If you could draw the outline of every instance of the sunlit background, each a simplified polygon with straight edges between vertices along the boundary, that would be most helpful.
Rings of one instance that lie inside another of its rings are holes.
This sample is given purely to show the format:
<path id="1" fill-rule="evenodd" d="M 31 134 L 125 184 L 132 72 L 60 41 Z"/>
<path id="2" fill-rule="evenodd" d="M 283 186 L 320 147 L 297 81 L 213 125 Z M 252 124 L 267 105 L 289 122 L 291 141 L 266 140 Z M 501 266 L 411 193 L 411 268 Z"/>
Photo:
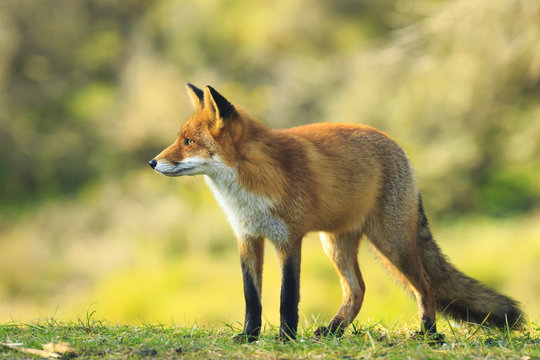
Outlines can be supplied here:
<path id="1" fill-rule="evenodd" d="M 157 1 L 115 0 L 9 0 L 0 2 L 0 322 L 29 322 L 49 318 L 73 322 L 90 316 L 115 323 L 214 324 L 242 322 L 244 308 L 240 268 L 233 233 L 201 177 L 170 179 L 152 172 L 146 163 L 173 139 L 192 110 L 183 86 L 187 80 L 201 87 L 211 84 L 233 102 L 241 104 L 272 128 L 326 121 L 364 123 L 384 130 L 404 147 L 414 165 L 434 235 L 451 261 L 468 274 L 521 301 L 530 319 L 537 321 L 540 314 L 540 5 L 537 0 L 390 0 L 368 1 L 338 0 L 161 0 Z M 300 312 L 301 326 L 330 319 L 342 301 L 339 282 L 314 233 L 304 241 Z M 414 321 L 416 303 L 385 273 L 364 240 L 359 256 L 367 291 L 359 322 Z M 263 316 L 267 324 L 276 325 L 279 319 L 279 273 L 274 249 L 267 243 L 263 293 Z"/>

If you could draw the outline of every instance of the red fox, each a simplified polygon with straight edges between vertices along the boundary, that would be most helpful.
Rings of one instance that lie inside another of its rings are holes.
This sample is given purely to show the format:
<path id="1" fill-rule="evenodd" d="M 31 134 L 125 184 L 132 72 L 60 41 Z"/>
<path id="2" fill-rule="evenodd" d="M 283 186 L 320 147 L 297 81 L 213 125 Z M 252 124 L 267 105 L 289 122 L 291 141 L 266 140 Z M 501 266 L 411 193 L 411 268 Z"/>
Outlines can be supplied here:
<path id="1" fill-rule="evenodd" d="M 237 239 L 243 278 L 245 305 L 245 322 L 241 337 L 250 341 L 258 339 L 261 327 L 261 294 L 264 242 L 265 237 L 277 248 L 281 271 L 280 321 L 279 336 L 283 339 L 294 339 L 297 331 L 302 238 L 310 231 L 320 231 L 323 249 L 339 276 L 343 292 L 343 303 L 329 324 L 316 330 L 316 335 L 340 334 L 354 320 L 362 305 L 365 287 L 357 258 L 359 243 L 364 234 L 385 264 L 417 299 L 420 322 L 420 334 L 437 336 L 435 318 L 437 310 L 460 320 L 482 323 L 500 328 L 522 325 L 523 317 L 517 302 L 488 288 L 457 270 L 442 254 L 430 231 L 411 165 L 404 151 L 383 132 L 365 125 L 322 123 L 281 130 L 270 129 L 209 86 L 202 90 L 187 82 L 186 88 L 196 111 L 183 126 L 175 142 L 149 162 L 155 171 L 168 176 L 203 175 L 229 220 Z"/>

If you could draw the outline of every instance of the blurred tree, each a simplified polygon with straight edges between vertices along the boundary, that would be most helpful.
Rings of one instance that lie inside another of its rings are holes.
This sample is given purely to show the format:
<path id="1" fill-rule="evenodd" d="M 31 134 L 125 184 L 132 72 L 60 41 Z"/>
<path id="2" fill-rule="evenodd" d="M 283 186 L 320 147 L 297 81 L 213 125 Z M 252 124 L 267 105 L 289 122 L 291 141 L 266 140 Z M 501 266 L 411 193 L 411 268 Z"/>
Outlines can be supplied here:
<path id="1" fill-rule="evenodd" d="M 91 164 L 90 160 L 96 152 L 112 151 L 110 147 L 99 138 L 95 122 L 96 118 L 105 117 L 114 102 L 119 70 L 125 61 L 127 42 L 132 27 L 145 11 L 144 2 L 90 1 L 62 1 L 46 2 L 35 0 L 2 2 L 0 11 L 2 39 L 7 45 L 1 55 L 2 76 L 0 82 L 2 91 L 0 117 L 0 151 L 6 155 L 0 171 L 0 193 L 3 205 L 37 196 L 52 196 L 75 190 L 89 178 L 99 176 L 102 164 Z"/>

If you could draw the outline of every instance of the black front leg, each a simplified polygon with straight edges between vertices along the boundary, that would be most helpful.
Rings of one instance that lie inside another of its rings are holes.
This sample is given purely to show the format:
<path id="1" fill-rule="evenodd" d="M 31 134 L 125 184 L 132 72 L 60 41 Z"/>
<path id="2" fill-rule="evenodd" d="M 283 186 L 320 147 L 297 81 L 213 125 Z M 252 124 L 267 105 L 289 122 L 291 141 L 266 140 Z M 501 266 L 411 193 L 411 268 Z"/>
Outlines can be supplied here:
<path id="1" fill-rule="evenodd" d="M 242 335 L 244 335 L 248 341 L 253 341 L 257 339 L 260 333 L 262 309 L 261 300 L 252 275 L 247 265 L 243 262 L 242 266 L 244 290 L 245 306 L 245 317 Z"/>
<path id="2" fill-rule="evenodd" d="M 262 312 L 261 297 L 262 275 L 264 248 L 264 240 L 261 238 L 245 238 L 239 240 L 239 251 L 243 277 L 243 281 L 245 304 L 245 318 L 243 332 L 237 338 L 237 340 L 251 342 L 257 340 L 261 329 L 261 318 Z"/>
<path id="3" fill-rule="evenodd" d="M 300 294 L 299 290 L 300 280 L 301 248 L 301 240 L 286 251 L 278 250 L 280 261 L 282 278 L 281 282 L 280 315 L 280 324 L 279 337 L 284 340 L 296 339 L 298 323 L 298 306 L 300 298 Z"/>

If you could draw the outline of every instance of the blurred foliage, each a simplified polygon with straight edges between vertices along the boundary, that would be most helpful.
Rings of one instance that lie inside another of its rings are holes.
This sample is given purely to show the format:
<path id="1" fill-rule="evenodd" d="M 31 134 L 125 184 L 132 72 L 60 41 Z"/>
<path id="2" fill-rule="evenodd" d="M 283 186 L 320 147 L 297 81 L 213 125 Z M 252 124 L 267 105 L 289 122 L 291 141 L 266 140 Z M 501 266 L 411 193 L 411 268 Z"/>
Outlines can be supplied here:
<path id="1" fill-rule="evenodd" d="M 212 285 L 213 273 L 235 272 L 235 291 L 241 289 L 239 269 L 234 260 L 234 241 L 224 217 L 199 178 L 172 180 L 152 173 L 145 163 L 175 138 L 181 123 L 192 111 L 184 89 L 185 80 L 200 86 L 210 84 L 274 128 L 326 121 L 365 123 L 384 130 L 404 147 L 414 164 L 428 215 L 434 219 L 484 215 L 502 218 L 514 215 L 537 217 L 540 201 L 540 7 L 538 0 L 464 0 L 450 1 L 382 0 L 378 1 L 322 0 L 197 0 L 78 0 L 8 0 L 0 2 L 0 151 L 3 155 L 0 173 L 0 311 L 9 315 L 62 303 L 88 305 L 88 298 L 114 299 L 113 304 L 103 300 L 103 312 L 112 319 L 130 321 L 161 300 L 161 312 L 170 314 L 179 303 L 190 309 L 208 301 L 204 309 L 222 307 L 211 298 L 201 301 L 201 291 L 188 279 L 196 275 Z M 318 275 L 305 286 L 323 293 L 340 293 L 338 282 L 320 250 L 308 250 L 306 266 Z M 387 295 L 366 299 L 366 307 L 384 304 L 385 309 L 373 314 L 393 315 L 389 301 L 398 297 L 384 286 L 375 291 Z M 303 297 L 308 311 L 331 311 L 339 305 L 339 296 L 322 305 L 319 298 Z M 539 252 L 520 248 L 526 258 L 513 274 L 521 278 L 540 257 Z M 539 294 L 537 277 L 511 289 L 532 298 L 531 291 Z M 498 287 L 502 281 L 482 272 L 493 267 L 493 262 L 476 271 Z M 530 236 L 522 233 L 518 240 L 525 244 L 534 244 Z M 494 225 L 488 229 L 514 229 L 513 225 Z M 226 283 L 212 286 L 228 294 Z M 415 306 L 398 304 L 395 313 Z M 268 283 L 279 281 L 274 268 Z M 178 294 L 188 287 L 191 298 Z M 532 232 L 538 228 L 523 219 Z"/>
<path id="2" fill-rule="evenodd" d="M 0 151 L 5 154 L 0 172 L 0 194 L 3 206 L 52 197 L 79 190 L 88 181 L 118 175 L 131 168 L 138 167 L 170 139 L 191 110 L 185 101 L 182 86 L 186 79 L 200 85 L 213 84 L 235 102 L 241 103 L 271 126 L 286 126 L 324 121 L 366 122 L 387 131 L 408 150 L 417 170 L 428 207 L 436 215 L 476 211 L 497 215 L 527 211 L 538 205 L 540 190 L 540 104 L 540 12 L 537 0 L 465 1 L 448 2 L 391 0 L 373 2 L 282 0 L 270 2 L 262 1 L 68 1 L 21 0 L 3 2 L 0 6 Z"/>

